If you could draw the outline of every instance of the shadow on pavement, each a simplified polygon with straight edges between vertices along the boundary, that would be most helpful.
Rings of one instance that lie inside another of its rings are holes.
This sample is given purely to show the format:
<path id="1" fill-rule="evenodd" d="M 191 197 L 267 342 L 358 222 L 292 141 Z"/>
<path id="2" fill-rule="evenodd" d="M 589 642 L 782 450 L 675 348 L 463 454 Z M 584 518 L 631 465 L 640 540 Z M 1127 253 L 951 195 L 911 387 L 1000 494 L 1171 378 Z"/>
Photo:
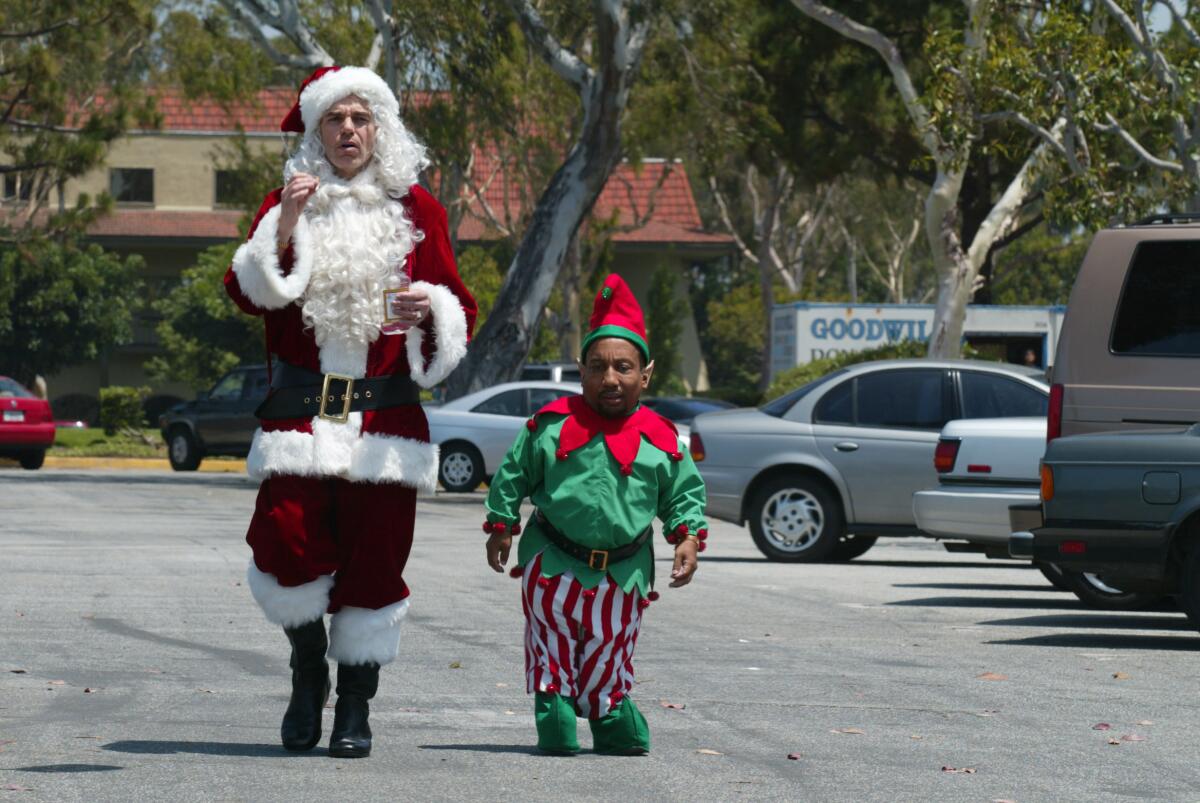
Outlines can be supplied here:
<path id="1" fill-rule="evenodd" d="M 13 768 L 13 771 L 48 773 L 70 773 L 101 772 L 123 770 L 124 766 L 108 765 L 74 764 L 54 764 L 52 765 L 42 765 Z"/>
<path id="2" fill-rule="evenodd" d="M 985 643 L 998 645 L 1102 649 L 1113 650 L 1131 649 L 1142 650 L 1200 651 L 1200 636 L 1166 636 L 1122 634 L 1065 633 L 1017 639 L 1010 639 L 990 641 Z"/>
<path id="3" fill-rule="evenodd" d="M 1047 583 L 1038 585 L 1000 584 L 984 583 L 892 583 L 893 588 L 920 588 L 934 590 L 980 590 L 998 592 L 1003 591 L 1026 592 L 1045 592 L 1068 593 L 1060 591 Z"/>
<path id="4" fill-rule="evenodd" d="M 851 561 L 825 561 L 829 563 L 837 563 L 852 566 L 870 566 L 900 568 L 972 568 L 995 569 L 1007 569 L 1020 568 L 1012 565 L 994 561 L 971 562 L 916 560 L 873 560 L 855 559 Z"/>
<path id="5" fill-rule="evenodd" d="M 532 755 L 542 755 L 536 747 L 524 745 L 484 744 L 453 744 L 437 745 L 430 744 L 426 745 L 419 745 L 420 750 L 438 750 L 495 753 L 508 753 Z"/>
<path id="6" fill-rule="evenodd" d="M 82 470 L 74 472 L 44 471 L 4 474 L 2 478 L 6 483 L 67 484 L 80 483 L 133 485 L 138 484 L 161 485 L 202 485 L 208 487 L 245 488 L 258 486 L 258 481 L 244 475 L 216 473 L 191 473 L 137 472 L 123 470 L 119 473 L 101 473 L 95 470 Z"/>
<path id="7" fill-rule="evenodd" d="M 1019 618 L 983 621 L 977 624 L 986 625 L 1025 627 L 1118 629 L 1131 630 L 1166 630 L 1195 631 L 1194 627 L 1184 615 L 1168 616 L 1105 613 L 1079 613 L 1056 615 L 1032 616 Z"/>
<path id="8" fill-rule="evenodd" d="M 101 749 L 112 752 L 148 755 L 164 755 L 187 754 L 250 757 L 268 757 L 285 758 L 309 756 L 327 757 L 325 750 L 315 750 L 302 753 L 285 751 L 283 747 L 277 744 L 256 744 L 201 741 L 139 740 L 120 740 L 103 745 Z"/>
<path id="9" fill-rule="evenodd" d="M 184 648 L 201 652 L 229 662 L 254 675 L 265 677 L 283 676 L 280 671 L 273 668 L 274 664 L 272 659 L 260 653 L 247 650 L 219 647 L 156 634 L 127 624 L 119 620 L 110 618 L 94 618 L 88 620 L 93 626 L 113 634 L 161 645 Z"/>
<path id="10" fill-rule="evenodd" d="M 963 597 L 936 597 L 908 600 L 891 601 L 885 604 L 892 606 L 927 607 L 1026 609 L 1079 609 L 1082 605 L 1076 597 L 1027 599 L 1021 598 Z"/>

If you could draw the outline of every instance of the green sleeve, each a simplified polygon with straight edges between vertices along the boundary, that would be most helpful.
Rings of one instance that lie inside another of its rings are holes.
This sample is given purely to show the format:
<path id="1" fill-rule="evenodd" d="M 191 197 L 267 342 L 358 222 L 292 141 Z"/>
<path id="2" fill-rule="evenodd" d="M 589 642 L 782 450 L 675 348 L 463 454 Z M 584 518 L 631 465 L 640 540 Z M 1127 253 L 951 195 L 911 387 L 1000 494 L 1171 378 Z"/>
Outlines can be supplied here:
<path id="1" fill-rule="evenodd" d="M 520 521 L 520 503 L 542 483 L 542 465 L 537 456 L 536 441 L 544 431 L 545 427 L 540 423 L 535 431 L 523 426 L 492 478 L 485 504 L 487 519 L 490 523 L 501 522 L 510 525 Z"/>
<path id="2" fill-rule="evenodd" d="M 664 534 L 670 533 L 682 524 L 686 525 L 689 533 L 695 534 L 701 528 L 707 529 L 707 522 L 704 516 L 706 504 L 706 490 L 701 476 L 688 452 L 683 451 L 683 460 L 669 464 L 673 470 L 669 476 L 669 481 L 660 487 L 658 516 L 664 522 Z"/>

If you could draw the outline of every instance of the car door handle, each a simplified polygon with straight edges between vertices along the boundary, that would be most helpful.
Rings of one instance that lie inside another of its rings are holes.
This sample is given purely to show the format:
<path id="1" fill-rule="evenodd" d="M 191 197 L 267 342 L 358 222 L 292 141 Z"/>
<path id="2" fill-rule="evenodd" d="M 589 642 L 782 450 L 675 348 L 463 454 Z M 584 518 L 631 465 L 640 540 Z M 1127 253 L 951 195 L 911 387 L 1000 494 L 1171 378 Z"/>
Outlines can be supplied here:
<path id="1" fill-rule="evenodd" d="M 859 446 L 858 444 L 853 442 L 844 441 L 835 444 L 834 449 L 841 452 L 852 452 L 858 450 Z"/>

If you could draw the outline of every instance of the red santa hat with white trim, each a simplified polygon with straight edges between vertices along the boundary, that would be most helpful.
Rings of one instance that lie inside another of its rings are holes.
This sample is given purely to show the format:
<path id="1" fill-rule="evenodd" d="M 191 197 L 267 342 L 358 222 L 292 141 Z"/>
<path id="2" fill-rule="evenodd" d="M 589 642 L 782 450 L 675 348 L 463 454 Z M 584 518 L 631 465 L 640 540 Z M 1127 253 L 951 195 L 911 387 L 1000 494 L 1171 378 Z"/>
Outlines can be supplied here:
<path id="1" fill-rule="evenodd" d="M 333 104 L 349 95 L 354 95 L 365 100 L 371 107 L 386 109 L 399 117 L 399 104 L 395 95 L 382 78 L 368 68 L 336 65 L 316 69 L 301 85 L 297 101 L 281 123 L 281 131 L 300 133 L 316 131 L 321 117 Z"/>

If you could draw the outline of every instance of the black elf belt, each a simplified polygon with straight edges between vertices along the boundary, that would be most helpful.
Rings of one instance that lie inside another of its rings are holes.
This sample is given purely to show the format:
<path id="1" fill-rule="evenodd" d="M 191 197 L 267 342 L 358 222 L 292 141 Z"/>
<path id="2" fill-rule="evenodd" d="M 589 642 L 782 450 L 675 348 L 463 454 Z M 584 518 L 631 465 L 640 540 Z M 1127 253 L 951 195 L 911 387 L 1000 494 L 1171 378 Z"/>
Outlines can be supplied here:
<path id="1" fill-rule="evenodd" d="M 260 420 L 317 417 L 339 423 L 346 423 L 351 412 L 380 409 L 396 406 L 419 404 L 419 389 L 409 375 L 398 374 L 360 379 L 333 373 L 320 374 L 282 361 L 276 361 L 272 368 L 271 390 L 267 398 L 254 413 Z"/>
<path id="2" fill-rule="evenodd" d="M 606 571 L 609 564 L 624 560 L 635 555 L 653 534 L 653 527 L 648 527 L 629 544 L 607 550 L 590 549 L 571 540 L 552 525 L 541 511 L 537 510 L 535 515 L 540 526 L 549 541 L 565 553 L 587 564 L 589 568 L 598 571 Z"/>

